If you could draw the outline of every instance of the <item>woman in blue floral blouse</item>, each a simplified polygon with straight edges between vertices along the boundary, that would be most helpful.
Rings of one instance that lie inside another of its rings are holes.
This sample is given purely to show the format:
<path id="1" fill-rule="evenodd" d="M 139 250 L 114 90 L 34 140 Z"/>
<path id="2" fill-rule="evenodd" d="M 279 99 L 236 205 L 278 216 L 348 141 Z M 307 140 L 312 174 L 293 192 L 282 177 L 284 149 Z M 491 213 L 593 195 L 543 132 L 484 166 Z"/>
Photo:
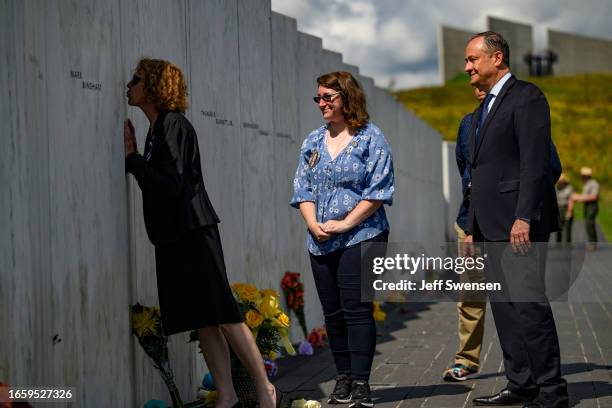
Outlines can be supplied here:
<path id="1" fill-rule="evenodd" d="M 383 204 L 391 205 L 394 188 L 394 180 L 391 150 L 381 130 L 369 120 L 364 92 L 354 77 L 349 72 L 333 72 L 317 77 L 318 93 L 314 99 L 322 113 L 325 124 L 311 132 L 303 143 L 294 182 L 294 195 L 290 204 L 299 209 L 309 230 L 307 239 L 314 279 L 322 306 L 331 347 L 338 374 L 334 390 L 329 397 L 329 403 L 350 403 L 351 407 L 373 407 L 368 382 L 376 343 L 376 327 L 372 314 L 373 302 L 363 302 L 361 296 L 361 244 L 365 242 L 387 242 L 389 227 Z"/>

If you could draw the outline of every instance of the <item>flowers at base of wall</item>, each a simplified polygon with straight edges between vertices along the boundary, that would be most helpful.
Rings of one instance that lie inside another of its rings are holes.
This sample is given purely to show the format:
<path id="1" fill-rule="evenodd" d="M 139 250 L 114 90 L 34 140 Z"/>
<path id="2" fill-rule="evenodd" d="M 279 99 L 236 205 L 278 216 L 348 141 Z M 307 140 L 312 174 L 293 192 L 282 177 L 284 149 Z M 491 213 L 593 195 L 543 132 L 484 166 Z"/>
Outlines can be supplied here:
<path id="1" fill-rule="evenodd" d="M 291 402 L 290 407 L 291 408 L 321 408 L 321 404 L 319 401 L 313 400 L 307 400 L 303 398 L 296 398 Z"/>
<path id="2" fill-rule="evenodd" d="M 284 275 L 281 281 L 281 287 L 284 292 L 287 308 L 296 315 L 304 336 L 304 338 L 307 338 L 308 333 L 304 311 L 304 286 L 300 279 L 300 273 L 287 271 Z"/>
<path id="3" fill-rule="evenodd" d="M 290 319 L 281 309 L 279 303 L 279 296 L 278 292 L 272 289 L 267 289 L 259 290 L 255 285 L 244 283 L 236 283 L 232 285 L 233 293 L 245 318 L 245 323 L 251 330 L 261 353 L 263 357 L 275 356 L 282 346 L 289 355 L 295 355 L 296 353 L 288 337 L 288 330 L 290 326 Z"/>
<path id="4" fill-rule="evenodd" d="M 267 374 L 270 379 L 278 374 L 278 368 L 276 362 L 269 358 L 265 358 L 264 361 L 264 366 Z"/>
<path id="5" fill-rule="evenodd" d="M 173 408 L 182 408 L 183 404 L 177 387 L 174 381 L 174 375 L 170 367 L 167 344 L 168 338 L 163 334 L 160 309 L 156 307 L 143 306 L 137 303 L 131 307 L 131 324 L 132 332 L 137 338 L 142 348 L 145 352 L 153 361 L 154 367 L 158 370 L 168 389 L 172 399 L 173 404 Z"/>
<path id="6" fill-rule="evenodd" d="M 197 395 L 198 399 L 203 400 L 204 402 L 204 406 L 209 407 L 213 407 L 215 406 L 218 399 L 218 392 L 215 390 L 199 389 Z"/>
<path id="7" fill-rule="evenodd" d="M 307 340 L 313 347 L 322 348 L 326 346 L 327 340 L 327 333 L 324 325 L 314 328 L 308 336 Z"/>
<path id="8" fill-rule="evenodd" d="M 385 311 L 383 311 L 381 307 L 380 302 L 374 300 L 373 305 L 373 316 L 375 321 L 380 322 L 385 321 L 387 316 Z"/>
<path id="9" fill-rule="evenodd" d="M 298 354 L 301 355 L 305 355 L 309 356 L 314 354 L 314 350 L 312 344 L 308 341 L 301 341 L 303 342 L 299 343 L 298 350 Z"/>

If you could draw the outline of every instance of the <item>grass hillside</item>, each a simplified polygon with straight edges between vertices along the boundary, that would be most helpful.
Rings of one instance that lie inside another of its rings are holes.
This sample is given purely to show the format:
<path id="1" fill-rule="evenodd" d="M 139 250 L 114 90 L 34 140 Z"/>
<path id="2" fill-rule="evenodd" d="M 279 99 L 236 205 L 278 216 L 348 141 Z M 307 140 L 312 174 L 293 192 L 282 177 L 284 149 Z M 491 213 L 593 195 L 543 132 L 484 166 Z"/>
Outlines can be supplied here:
<path id="1" fill-rule="evenodd" d="M 581 192 L 580 167 L 588 166 L 593 168 L 595 178 L 601 183 L 602 191 L 598 221 L 604 230 L 608 240 L 612 240 L 612 74 L 591 74 L 573 76 L 536 78 L 530 78 L 546 95 L 551 111 L 552 136 L 560 155 L 564 171 L 569 177 L 574 188 Z M 445 140 L 455 141 L 459 124 L 463 116 L 476 108 L 477 104 L 472 90 L 468 85 L 467 75 L 462 75 L 442 86 L 395 92 L 398 99 L 442 134 Z"/>

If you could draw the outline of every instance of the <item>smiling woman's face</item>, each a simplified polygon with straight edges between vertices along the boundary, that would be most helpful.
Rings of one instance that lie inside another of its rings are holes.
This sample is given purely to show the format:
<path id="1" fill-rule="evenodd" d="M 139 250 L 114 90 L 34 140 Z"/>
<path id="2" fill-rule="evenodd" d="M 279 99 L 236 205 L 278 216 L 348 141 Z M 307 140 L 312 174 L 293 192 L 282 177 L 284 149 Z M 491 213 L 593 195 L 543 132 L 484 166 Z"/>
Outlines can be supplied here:
<path id="1" fill-rule="evenodd" d="M 126 85 L 128 89 L 127 94 L 128 100 L 128 104 L 132 106 L 140 106 L 147 101 L 147 99 L 144 90 L 144 70 L 137 70 L 132 79 Z"/>
<path id="2" fill-rule="evenodd" d="M 322 114 L 325 121 L 330 122 L 339 122 L 344 121 L 343 106 L 342 98 L 341 94 L 337 91 L 333 89 L 322 86 L 319 85 L 317 95 L 322 98 L 326 96 L 331 96 L 331 100 L 332 101 L 328 102 L 323 99 L 319 100 L 318 106 Z"/>

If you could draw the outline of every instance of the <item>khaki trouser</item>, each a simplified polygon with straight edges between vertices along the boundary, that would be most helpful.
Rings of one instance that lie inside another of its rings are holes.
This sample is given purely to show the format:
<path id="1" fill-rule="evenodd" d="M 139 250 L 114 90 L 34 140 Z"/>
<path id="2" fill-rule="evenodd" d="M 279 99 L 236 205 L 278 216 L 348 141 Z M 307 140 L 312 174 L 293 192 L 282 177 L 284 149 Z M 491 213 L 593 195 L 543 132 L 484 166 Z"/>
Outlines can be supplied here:
<path id="1" fill-rule="evenodd" d="M 455 364 L 462 364 L 470 368 L 477 370 L 479 367 L 479 359 L 482 346 L 484 331 L 484 321 L 486 305 L 486 296 L 484 293 L 475 295 L 470 292 L 468 300 L 463 300 L 457 303 L 458 315 L 458 326 L 459 348 L 455 356 Z M 466 271 L 461 276 L 461 281 L 478 282 L 484 281 L 484 273 L 481 271 Z M 455 223 L 454 227 L 457 234 L 458 243 L 463 242 L 466 236 L 463 230 Z"/>

